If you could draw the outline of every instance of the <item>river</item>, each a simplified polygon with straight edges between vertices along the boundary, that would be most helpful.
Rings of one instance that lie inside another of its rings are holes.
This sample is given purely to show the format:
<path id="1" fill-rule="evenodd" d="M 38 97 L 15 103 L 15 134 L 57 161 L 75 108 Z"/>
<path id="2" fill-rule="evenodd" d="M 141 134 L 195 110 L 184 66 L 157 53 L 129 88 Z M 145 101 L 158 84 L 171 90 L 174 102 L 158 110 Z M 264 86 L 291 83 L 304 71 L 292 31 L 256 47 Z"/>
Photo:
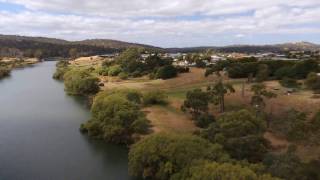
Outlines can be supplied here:
<path id="1" fill-rule="evenodd" d="M 84 101 L 80 98 L 71 97 L 66 95 L 64 91 L 63 83 L 53 80 L 52 75 L 55 70 L 55 62 L 44 62 L 31 67 L 14 70 L 10 77 L 0 80 L 0 180 L 124 180 L 129 179 L 127 168 L 128 168 L 127 149 L 122 147 L 109 144 L 99 141 L 90 140 L 79 132 L 79 126 L 90 117 L 90 112 Z"/>

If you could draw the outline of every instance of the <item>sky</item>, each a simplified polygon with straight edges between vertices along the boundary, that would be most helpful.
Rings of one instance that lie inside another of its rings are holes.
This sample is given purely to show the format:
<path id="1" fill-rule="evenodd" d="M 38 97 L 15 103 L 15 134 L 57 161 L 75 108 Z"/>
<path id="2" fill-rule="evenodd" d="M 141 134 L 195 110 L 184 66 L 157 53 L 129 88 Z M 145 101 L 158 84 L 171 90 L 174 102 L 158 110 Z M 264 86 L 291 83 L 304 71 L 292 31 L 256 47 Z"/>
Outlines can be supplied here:
<path id="1" fill-rule="evenodd" d="M 320 0 L 0 0 L 0 34 L 51 37 L 69 40 L 100 39 L 111 39 L 148 44 L 163 47 L 221 46 L 236 44 L 274 44 L 278 43 L 307 41 L 320 44 Z"/>

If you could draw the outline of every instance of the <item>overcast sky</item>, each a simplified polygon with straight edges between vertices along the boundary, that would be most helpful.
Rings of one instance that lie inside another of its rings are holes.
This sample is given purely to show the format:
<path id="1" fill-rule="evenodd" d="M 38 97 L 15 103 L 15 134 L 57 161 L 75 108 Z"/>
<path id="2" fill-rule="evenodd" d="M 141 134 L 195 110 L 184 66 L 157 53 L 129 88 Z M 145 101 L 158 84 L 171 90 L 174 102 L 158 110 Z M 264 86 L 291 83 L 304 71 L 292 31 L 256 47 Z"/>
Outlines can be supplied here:
<path id="1" fill-rule="evenodd" d="M 70 40 L 79 40 L 97 38 L 104 38 L 143 43 L 164 47 L 182 47 L 215 45 L 220 46 L 234 44 L 266 44 L 287 42 L 308 41 L 320 44 L 320 0 L 0 0 L 0 34 L 10 34 L 52 37 Z"/>

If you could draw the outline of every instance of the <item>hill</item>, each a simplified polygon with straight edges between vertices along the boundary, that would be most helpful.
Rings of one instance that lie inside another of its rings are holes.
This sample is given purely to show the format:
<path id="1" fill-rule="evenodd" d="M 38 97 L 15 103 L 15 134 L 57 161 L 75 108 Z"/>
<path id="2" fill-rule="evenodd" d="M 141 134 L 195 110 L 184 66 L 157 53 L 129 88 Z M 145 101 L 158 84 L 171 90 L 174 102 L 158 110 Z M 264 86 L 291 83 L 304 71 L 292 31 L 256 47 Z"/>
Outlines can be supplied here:
<path id="1" fill-rule="evenodd" d="M 25 56 L 30 57 L 38 56 L 45 57 L 68 57 L 70 49 L 76 49 L 79 56 L 86 56 L 119 52 L 126 48 L 131 47 L 145 48 L 149 50 L 163 50 L 160 48 L 141 44 L 124 42 L 120 41 L 103 39 L 98 39 L 79 41 L 69 41 L 60 39 L 41 37 L 33 37 L 10 35 L 0 35 L 0 56 L 9 57 Z"/>
<path id="2" fill-rule="evenodd" d="M 118 49 L 124 49 L 130 47 L 135 47 L 151 49 L 158 49 L 160 50 L 162 48 L 152 46 L 150 45 L 141 44 L 135 43 L 131 43 L 122 41 L 106 39 L 88 39 L 90 40 L 76 41 L 72 43 L 76 44 L 80 44 L 93 46 L 109 48 Z"/>
<path id="3" fill-rule="evenodd" d="M 231 52 L 246 53 L 270 52 L 282 52 L 288 50 L 293 50 L 314 51 L 320 51 L 320 45 L 307 42 L 298 42 L 294 43 L 287 43 L 271 45 L 233 45 L 220 47 L 212 46 L 197 47 L 177 48 L 168 48 L 167 51 L 170 52 L 174 53 L 179 52 L 185 53 L 196 52 L 203 52 L 209 49 L 211 49 L 217 51 L 231 53 Z"/>
<path id="4" fill-rule="evenodd" d="M 80 41 L 69 41 L 60 39 L 41 37 L 33 37 L 10 35 L 0 35 L 0 57 L 6 56 L 13 57 L 22 56 L 33 57 L 37 56 L 46 57 L 69 57 L 69 53 L 71 49 L 76 49 L 77 55 L 82 56 L 86 56 L 119 52 L 126 48 L 133 47 L 144 48 L 151 51 L 159 51 L 171 53 L 175 53 L 179 52 L 184 53 L 199 52 L 203 52 L 209 49 L 220 52 L 225 52 L 229 53 L 233 52 L 244 53 L 273 52 L 283 52 L 287 50 L 294 50 L 315 51 L 320 50 L 320 45 L 307 42 L 288 43 L 271 45 L 235 45 L 219 47 L 215 46 L 192 47 L 184 48 L 162 48 L 149 45 L 106 39 L 92 39 Z"/>

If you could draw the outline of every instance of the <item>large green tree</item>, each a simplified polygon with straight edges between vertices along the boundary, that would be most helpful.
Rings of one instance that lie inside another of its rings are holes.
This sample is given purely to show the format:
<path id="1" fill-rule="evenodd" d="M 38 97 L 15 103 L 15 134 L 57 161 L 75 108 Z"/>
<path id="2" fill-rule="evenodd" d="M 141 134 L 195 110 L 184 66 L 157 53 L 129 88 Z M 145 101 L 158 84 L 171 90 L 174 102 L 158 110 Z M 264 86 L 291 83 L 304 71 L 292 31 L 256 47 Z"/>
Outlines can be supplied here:
<path id="1" fill-rule="evenodd" d="M 210 99 L 209 100 L 209 95 L 208 93 L 203 91 L 200 89 L 194 89 L 196 90 L 188 91 L 186 95 L 186 99 L 181 109 L 189 111 L 193 116 L 193 118 L 197 118 L 200 114 L 205 113 L 208 111 L 208 107 Z"/>
<path id="2" fill-rule="evenodd" d="M 166 180 L 172 178 L 176 174 L 186 167 L 190 165 L 197 160 L 207 160 L 211 161 L 224 162 L 229 160 L 228 156 L 223 150 L 221 146 L 216 144 L 212 144 L 208 141 L 199 137 L 190 135 L 161 134 L 156 134 L 145 138 L 132 146 L 129 153 L 129 173 L 134 176 L 144 178 Z"/>
<path id="3" fill-rule="evenodd" d="M 206 129 L 201 132 L 201 136 L 209 140 L 214 143 L 218 143 L 224 146 L 224 147 L 230 154 L 233 158 L 240 159 L 246 159 L 252 162 L 256 162 L 262 159 L 263 155 L 267 152 L 267 141 L 263 138 L 263 134 L 266 129 L 265 123 L 261 119 L 254 117 L 251 113 L 246 110 L 239 110 L 241 111 L 225 113 L 221 116 Z"/>
<path id="4" fill-rule="evenodd" d="M 98 82 L 99 84 L 99 79 L 91 75 L 88 71 L 89 70 L 69 70 L 71 71 L 67 71 L 64 75 L 64 83 L 66 92 L 71 95 L 91 95 L 96 93 L 99 91 L 99 87 Z"/>
<path id="5" fill-rule="evenodd" d="M 110 142 L 125 144 L 131 143 L 133 139 L 133 134 L 142 134 L 147 132 L 148 128 L 148 122 L 143 114 L 140 110 L 138 103 L 137 105 L 138 94 L 131 91 L 125 92 L 121 91 L 119 92 L 102 92 L 97 95 L 94 100 L 91 111 L 92 113 L 92 118 L 87 122 L 81 126 L 81 130 L 86 133 L 93 137 L 106 140 Z"/>

